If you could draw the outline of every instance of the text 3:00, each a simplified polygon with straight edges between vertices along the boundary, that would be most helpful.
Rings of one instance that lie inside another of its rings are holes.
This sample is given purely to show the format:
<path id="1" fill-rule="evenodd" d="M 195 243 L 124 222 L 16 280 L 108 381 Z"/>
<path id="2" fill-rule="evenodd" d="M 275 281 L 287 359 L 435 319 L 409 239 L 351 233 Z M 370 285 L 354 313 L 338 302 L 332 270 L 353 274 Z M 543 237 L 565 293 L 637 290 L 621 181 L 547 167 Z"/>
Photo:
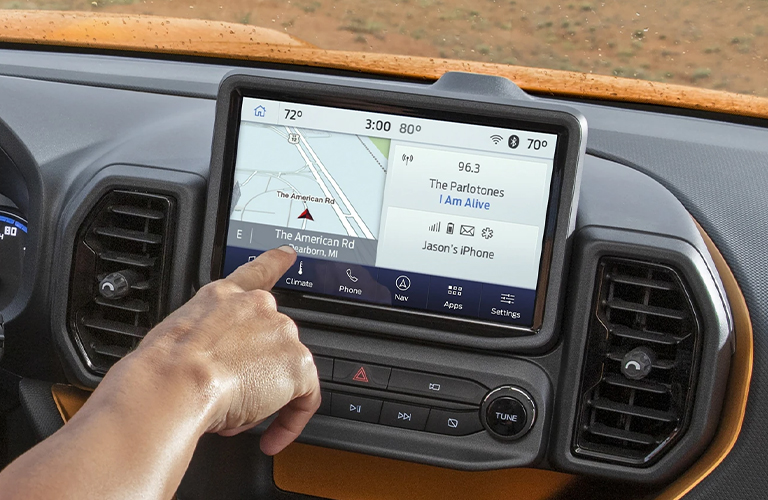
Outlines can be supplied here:
<path id="1" fill-rule="evenodd" d="M 365 129 L 368 130 L 386 131 L 387 132 L 391 130 L 391 122 L 387 121 L 366 119 Z"/>

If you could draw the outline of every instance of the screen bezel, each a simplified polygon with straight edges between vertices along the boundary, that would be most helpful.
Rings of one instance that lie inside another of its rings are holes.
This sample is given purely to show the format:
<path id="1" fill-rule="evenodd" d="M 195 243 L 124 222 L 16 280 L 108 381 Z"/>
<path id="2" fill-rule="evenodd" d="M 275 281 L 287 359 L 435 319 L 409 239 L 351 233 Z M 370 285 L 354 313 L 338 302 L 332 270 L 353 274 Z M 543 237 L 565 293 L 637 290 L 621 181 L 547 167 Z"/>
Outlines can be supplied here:
<path id="1" fill-rule="evenodd" d="M 552 317 L 544 342 L 551 338 L 558 302 L 547 301 L 554 294 L 559 301 L 565 252 L 559 246 L 565 247 L 573 222 L 571 215 L 582 143 L 582 120 L 567 111 L 515 103 L 502 104 L 477 100 L 399 91 L 395 89 L 383 90 L 352 86 L 322 84 L 311 82 L 236 75 L 225 80 L 220 90 L 212 167 L 219 166 L 217 187 L 219 191 L 209 193 L 209 202 L 215 195 L 218 200 L 210 265 L 210 280 L 221 278 L 226 243 L 243 97 L 250 97 L 438 120 L 556 134 L 558 138 L 554 159 L 549 205 L 547 210 L 535 304 L 533 325 L 529 327 L 418 310 L 377 305 L 291 290 L 275 289 L 274 293 L 281 307 L 295 319 L 358 329 L 363 325 L 375 332 L 379 326 L 390 324 L 434 331 L 458 333 L 463 336 L 508 338 L 536 334 L 547 328 L 547 318 Z"/>

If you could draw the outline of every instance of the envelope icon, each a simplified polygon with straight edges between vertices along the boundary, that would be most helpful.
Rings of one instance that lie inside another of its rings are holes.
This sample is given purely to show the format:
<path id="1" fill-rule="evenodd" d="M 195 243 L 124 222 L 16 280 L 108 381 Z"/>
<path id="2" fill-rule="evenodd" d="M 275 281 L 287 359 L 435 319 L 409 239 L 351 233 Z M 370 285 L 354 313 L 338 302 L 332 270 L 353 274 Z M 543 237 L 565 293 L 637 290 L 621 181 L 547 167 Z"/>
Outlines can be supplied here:
<path id="1" fill-rule="evenodd" d="M 460 228 L 460 235 L 473 236 L 474 236 L 475 232 L 475 227 L 473 226 L 465 225 L 461 225 Z"/>

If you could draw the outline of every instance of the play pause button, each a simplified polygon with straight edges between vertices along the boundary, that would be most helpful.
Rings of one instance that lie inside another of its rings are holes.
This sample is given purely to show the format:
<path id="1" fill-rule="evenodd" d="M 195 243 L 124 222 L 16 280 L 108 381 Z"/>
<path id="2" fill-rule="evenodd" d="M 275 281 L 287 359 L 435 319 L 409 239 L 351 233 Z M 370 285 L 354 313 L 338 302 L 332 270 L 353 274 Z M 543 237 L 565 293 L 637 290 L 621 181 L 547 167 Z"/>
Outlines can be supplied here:
<path id="1" fill-rule="evenodd" d="M 380 423 L 391 426 L 417 430 L 424 430 L 429 413 L 429 408 L 390 402 L 384 402 L 381 414 Z"/>
<path id="2" fill-rule="evenodd" d="M 331 415 L 338 417 L 367 422 L 375 423 L 378 421 L 382 402 L 378 400 L 346 394 L 334 393 L 332 398 Z"/>

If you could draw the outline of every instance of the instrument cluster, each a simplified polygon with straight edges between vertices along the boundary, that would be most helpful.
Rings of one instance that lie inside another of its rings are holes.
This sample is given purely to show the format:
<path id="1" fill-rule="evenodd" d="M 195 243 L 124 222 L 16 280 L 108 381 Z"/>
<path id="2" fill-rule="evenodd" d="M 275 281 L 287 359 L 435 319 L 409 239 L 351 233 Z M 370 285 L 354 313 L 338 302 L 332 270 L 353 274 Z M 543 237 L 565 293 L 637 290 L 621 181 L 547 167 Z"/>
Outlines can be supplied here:
<path id="1" fill-rule="evenodd" d="M 14 206 L 0 205 L 0 311 L 10 304 L 21 284 L 23 260 L 26 249 L 26 243 L 28 231 L 27 221 Z"/>

